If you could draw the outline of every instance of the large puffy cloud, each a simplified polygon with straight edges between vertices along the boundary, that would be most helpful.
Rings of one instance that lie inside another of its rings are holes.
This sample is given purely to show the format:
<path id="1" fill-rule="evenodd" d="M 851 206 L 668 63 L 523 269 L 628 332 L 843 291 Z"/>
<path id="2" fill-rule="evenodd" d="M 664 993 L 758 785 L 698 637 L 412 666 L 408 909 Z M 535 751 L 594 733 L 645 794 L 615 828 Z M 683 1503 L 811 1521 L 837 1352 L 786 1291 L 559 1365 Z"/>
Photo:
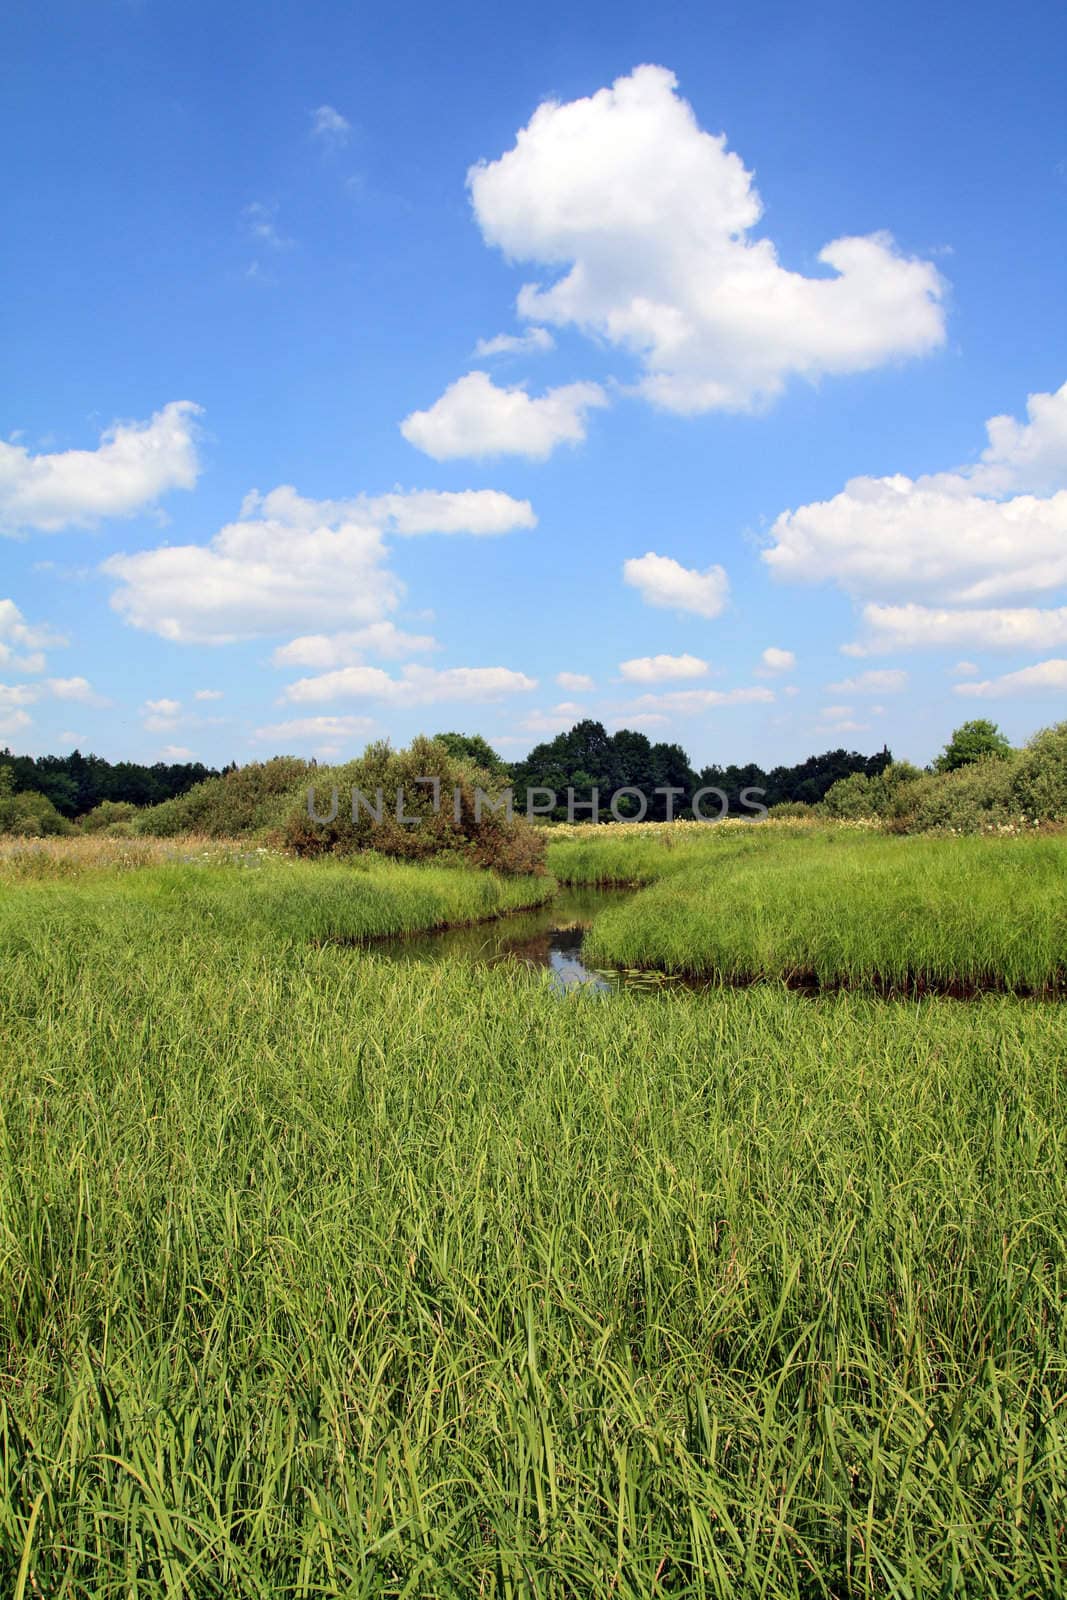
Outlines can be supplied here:
<path id="1" fill-rule="evenodd" d="M 575 383 L 549 390 L 541 397 L 530 397 L 521 386 L 500 387 L 484 371 L 472 371 L 451 385 L 428 410 L 412 412 L 401 424 L 402 435 L 412 444 L 436 460 L 516 455 L 535 460 L 545 460 L 561 444 L 576 444 L 586 437 L 586 412 L 608 403 L 603 390 L 596 383 Z"/>
<path id="2" fill-rule="evenodd" d="M 72 526 L 89 527 L 108 517 L 126 517 L 154 504 L 171 489 L 193 489 L 199 473 L 194 424 L 200 408 L 189 401 L 171 402 L 145 422 L 116 423 L 102 434 L 98 448 L 31 455 L 24 446 L 0 441 L 0 531 L 38 530 L 51 533 Z"/>
<path id="3" fill-rule="evenodd" d="M 623 568 L 624 582 L 638 590 L 645 602 L 652 606 L 689 612 L 708 618 L 718 617 L 725 608 L 729 593 L 729 581 L 725 571 L 720 565 L 713 565 L 702 571 L 686 568 L 672 558 L 649 552 L 642 557 L 625 560 Z"/>
<path id="4" fill-rule="evenodd" d="M 636 354 L 644 364 L 643 391 L 656 403 L 682 413 L 751 407 L 778 395 L 789 376 L 862 371 L 892 359 L 923 354 L 943 343 L 942 282 L 933 264 L 900 255 L 887 233 L 834 239 L 818 253 L 826 274 L 809 277 L 782 267 L 772 241 L 748 237 L 763 213 L 761 200 L 739 156 L 727 149 L 725 137 L 704 132 L 664 66 L 645 65 L 586 99 L 543 103 L 503 157 L 471 168 L 468 180 L 475 215 L 486 240 L 512 259 L 563 270 L 554 283 L 524 285 L 517 300 L 520 316 L 540 324 L 571 325 Z"/>
<path id="5" fill-rule="evenodd" d="M 831 499 L 782 513 L 775 522 L 763 559 L 776 577 L 797 581 L 834 581 L 849 592 L 899 603 L 919 595 L 944 604 L 981 606 L 983 602 L 1054 589 L 1067 584 L 1067 461 L 1067 383 L 1057 393 L 1030 396 L 1027 424 L 999 416 L 986 424 L 990 443 L 977 463 L 952 471 L 912 479 L 903 475 L 855 478 Z"/>
<path id="6" fill-rule="evenodd" d="M 383 669 L 370 666 L 349 667 L 299 680 L 287 687 L 282 699 L 291 703 L 323 702 L 343 698 L 369 699 L 403 707 L 450 701 L 490 702 L 511 694 L 529 692 L 537 688 L 537 680 L 517 671 L 501 667 L 459 667 L 439 670 L 409 663 L 397 679 Z"/>
<path id="7" fill-rule="evenodd" d="M 866 630 L 864 640 L 845 646 L 845 654 L 865 656 L 907 648 L 977 646 L 989 648 L 1042 649 L 1067 643 L 1067 607 L 1042 609 L 1037 607 L 948 609 L 911 603 L 897 606 L 871 604 L 864 607 L 863 618 Z"/>
<path id="8" fill-rule="evenodd" d="M 957 684 L 954 691 L 959 695 L 982 698 L 996 698 L 1039 691 L 1052 690 L 1061 692 L 1067 690 L 1067 659 L 1053 658 L 990 680 Z"/>
<path id="9" fill-rule="evenodd" d="M 386 533 L 469 532 L 481 534 L 531 525 L 534 520 L 529 504 L 492 491 L 467 491 L 456 494 L 419 491 L 341 501 L 315 501 L 300 496 L 291 486 L 283 486 L 265 495 L 247 495 L 238 520 L 226 526 L 206 545 L 165 546 L 131 555 L 115 555 L 103 564 L 103 571 L 120 581 L 111 603 L 132 625 L 175 641 L 212 644 L 306 628 L 331 629 L 378 623 L 398 604 L 403 585 L 387 566 Z"/>
<path id="10" fill-rule="evenodd" d="M 45 650 L 66 645 L 67 640 L 46 625 L 34 625 L 27 623 L 17 605 L 9 598 L 0 599 L 0 666 L 21 672 L 34 673 L 44 671 L 46 664 Z"/>
<path id="11" fill-rule="evenodd" d="M 707 662 L 690 654 L 677 655 L 661 654 L 651 657 L 635 658 L 619 663 L 620 676 L 628 682 L 651 683 L 707 676 L 710 669 Z"/>

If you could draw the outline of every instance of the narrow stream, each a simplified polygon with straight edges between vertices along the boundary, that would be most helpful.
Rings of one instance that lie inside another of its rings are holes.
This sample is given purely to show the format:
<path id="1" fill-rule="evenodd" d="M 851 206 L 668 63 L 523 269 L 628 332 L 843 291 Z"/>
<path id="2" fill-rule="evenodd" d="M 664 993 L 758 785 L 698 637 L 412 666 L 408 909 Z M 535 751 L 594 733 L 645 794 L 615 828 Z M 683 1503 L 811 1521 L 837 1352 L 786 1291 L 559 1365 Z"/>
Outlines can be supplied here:
<path id="1" fill-rule="evenodd" d="M 630 898 L 635 890 L 562 886 L 556 896 L 543 906 L 467 927 L 407 936 L 376 943 L 376 951 L 398 961 L 437 962 L 452 956 L 486 965 L 512 960 L 550 972 L 553 986 L 563 991 L 579 987 L 606 993 L 625 988 L 654 989 L 682 981 L 653 972 L 592 968 L 586 965 L 581 954 L 585 933 L 597 914 Z"/>

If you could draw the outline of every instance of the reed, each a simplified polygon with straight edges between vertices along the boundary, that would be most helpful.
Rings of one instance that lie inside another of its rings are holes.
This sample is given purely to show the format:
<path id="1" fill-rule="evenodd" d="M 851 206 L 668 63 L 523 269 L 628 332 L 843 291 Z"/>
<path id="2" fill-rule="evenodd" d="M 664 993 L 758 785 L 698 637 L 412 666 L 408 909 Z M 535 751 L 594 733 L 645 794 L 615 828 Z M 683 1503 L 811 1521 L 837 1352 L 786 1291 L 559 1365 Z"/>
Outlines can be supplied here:
<path id="1" fill-rule="evenodd" d="M 1067 1427 L 1065 1009 L 1004 998 L 896 1006 L 850 994 L 812 1001 L 781 989 L 561 998 L 520 970 L 402 964 L 308 934 L 324 924 L 293 901 L 333 892 L 332 868 L 181 863 L 60 882 L 22 880 L 0 893 L 0 1589 L 27 1597 L 623 1596 L 753 1597 L 1053 1595 L 1066 1588 Z M 390 891 L 409 896 L 427 868 L 391 867 Z M 409 898 L 391 921 L 423 914 L 428 901 Z M 451 909 L 476 903 L 453 885 Z"/>

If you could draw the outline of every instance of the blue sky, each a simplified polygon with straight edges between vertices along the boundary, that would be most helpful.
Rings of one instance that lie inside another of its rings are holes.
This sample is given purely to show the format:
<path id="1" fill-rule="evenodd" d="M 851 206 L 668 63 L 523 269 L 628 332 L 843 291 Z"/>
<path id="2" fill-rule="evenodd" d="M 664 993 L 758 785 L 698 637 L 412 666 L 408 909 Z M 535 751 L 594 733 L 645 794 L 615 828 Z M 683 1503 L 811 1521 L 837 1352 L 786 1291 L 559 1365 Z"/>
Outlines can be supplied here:
<path id="1" fill-rule="evenodd" d="M 111 758 L 247 760 L 281 751 L 347 756 L 371 737 L 452 728 L 482 732 L 509 757 L 587 714 L 682 742 L 697 761 L 790 761 L 839 744 L 927 761 L 964 717 L 991 716 L 1016 740 L 1064 715 L 1067 702 L 1067 407 L 1064 290 L 1067 131 L 1061 86 L 1067 23 L 1059 4 L 959 8 L 543 6 L 208 5 L 141 0 L 9 6 L 0 33 L 6 204 L 0 275 L 0 740 L 21 751 L 92 749 Z"/>

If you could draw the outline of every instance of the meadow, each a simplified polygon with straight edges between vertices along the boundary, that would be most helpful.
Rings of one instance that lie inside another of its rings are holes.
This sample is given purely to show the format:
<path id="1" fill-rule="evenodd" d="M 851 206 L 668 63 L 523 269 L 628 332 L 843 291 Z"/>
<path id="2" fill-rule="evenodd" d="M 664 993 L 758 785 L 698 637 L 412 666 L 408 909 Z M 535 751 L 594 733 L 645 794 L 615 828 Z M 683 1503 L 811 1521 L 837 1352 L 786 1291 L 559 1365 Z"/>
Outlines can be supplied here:
<path id="1" fill-rule="evenodd" d="M 860 989 L 809 997 L 773 981 L 703 992 L 561 996 L 524 968 L 396 963 L 364 938 L 476 920 L 553 893 L 552 878 L 500 879 L 461 866 L 289 859 L 219 841 L 59 841 L 0 852 L 0 1589 L 28 1597 L 648 1597 L 1037 1596 L 1067 1591 L 1067 1122 L 1064 1115 L 1067 1010 L 1002 994 L 888 1002 Z M 818 887 L 839 872 L 876 927 L 894 910 L 915 927 L 914 894 L 968 875 L 978 926 L 1003 926 L 984 948 L 1006 978 L 1019 905 L 1057 946 L 1059 840 L 944 841 L 943 880 L 915 841 L 772 826 L 552 841 L 548 862 L 561 876 L 597 852 L 634 852 L 633 878 L 650 885 L 602 924 L 654 902 L 635 927 L 661 928 L 668 893 L 689 895 L 698 931 L 711 873 L 739 907 L 745 871 L 771 876 L 762 918 L 783 950 L 790 897 L 812 896 L 807 923 L 824 915 Z M 868 842 L 904 853 L 857 859 Z"/>
<path id="2" fill-rule="evenodd" d="M 549 846 L 549 867 L 563 882 L 651 884 L 634 898 L 598 918 L 586 945 L 592 962 L 744 983 L 764 979 L 899 992 L 934 990 L 962 993 L 999 988 L 1025 993 L 1067 990 L 1067 835 L 1025 834 L 1015 837 L 888 836 L 871 830 L 774 824 L 756 828 L 740 823 L 731 831 L 693 824 L 673 836 L 666 830 L 628 841 L 607 828 Z"/>

